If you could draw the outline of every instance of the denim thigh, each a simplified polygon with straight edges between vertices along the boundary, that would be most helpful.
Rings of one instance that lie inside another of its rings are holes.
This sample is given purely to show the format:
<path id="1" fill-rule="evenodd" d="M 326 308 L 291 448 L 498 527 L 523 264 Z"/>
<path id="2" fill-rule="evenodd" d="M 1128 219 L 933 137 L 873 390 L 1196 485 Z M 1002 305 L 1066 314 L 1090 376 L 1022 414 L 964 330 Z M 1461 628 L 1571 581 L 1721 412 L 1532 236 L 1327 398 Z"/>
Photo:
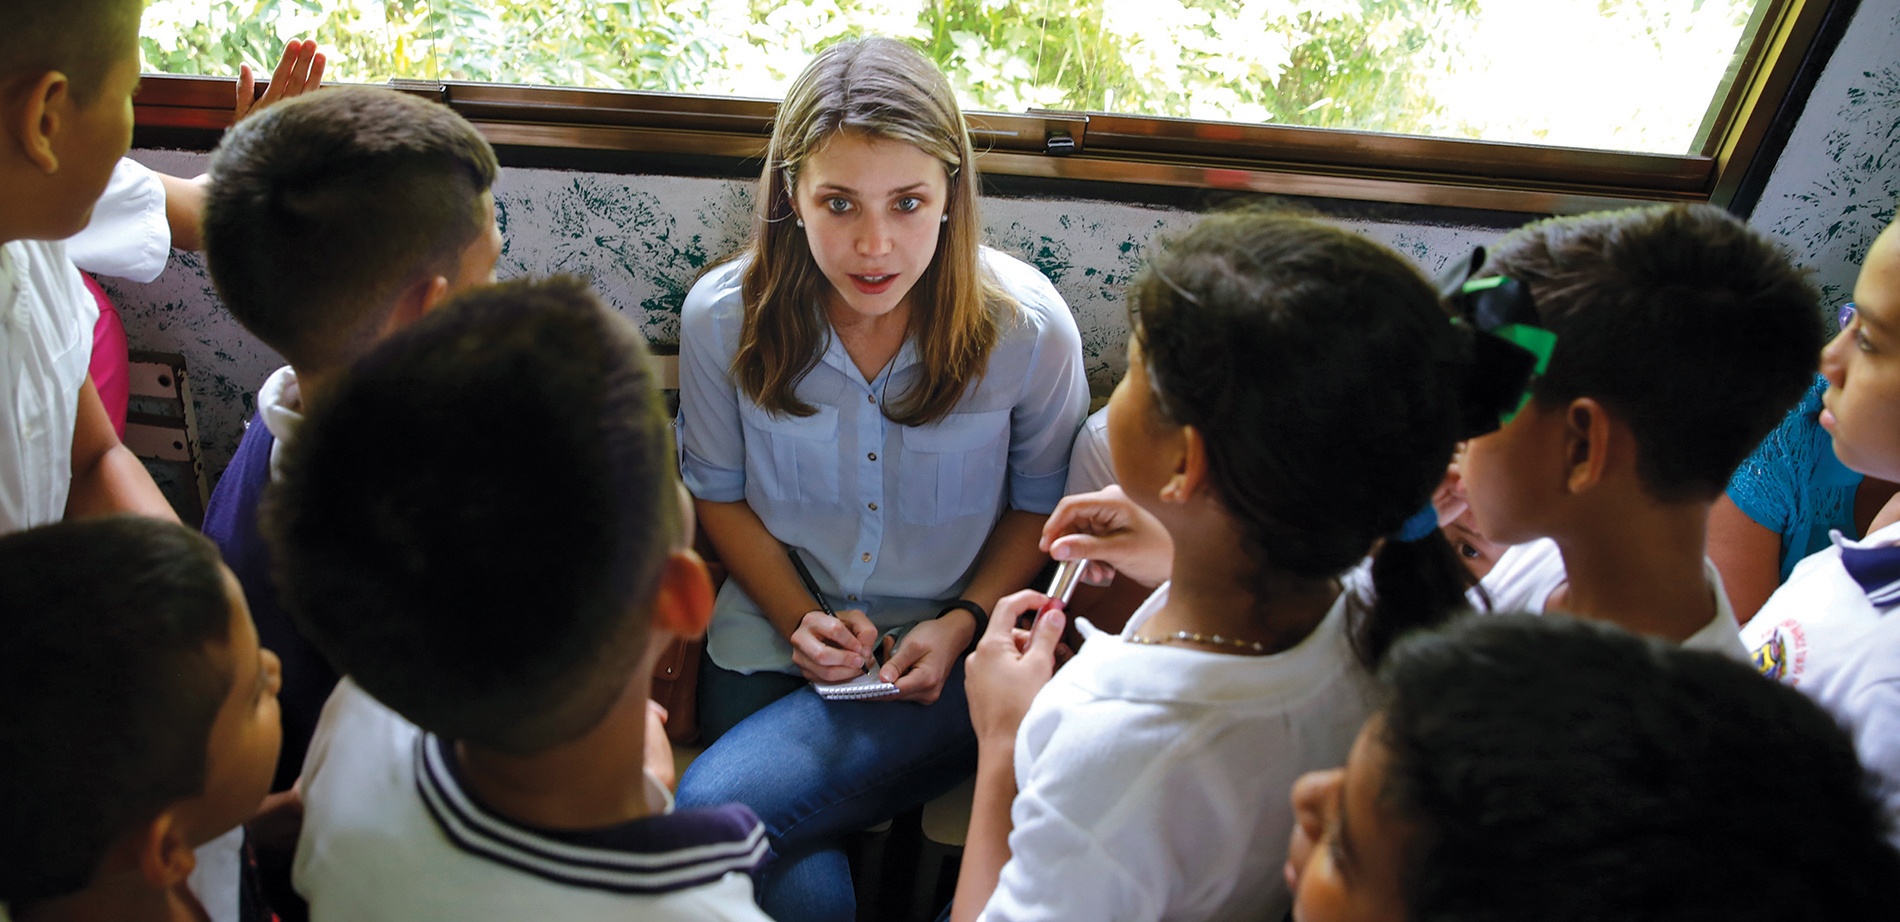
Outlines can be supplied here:
<path id="1" fill-rule="evenodd" d="M 680 780 L 677 801 L 681 809 L 735 802 L 751 807 L 763 820 L 780 854 L 812 845 L 877 824 L 944 793 L 974 771 L 976 747 L 965 698 L 963 664 L 959 660 L 933 705 L 886 701 L 825 701 L 807 686 L 779 698 L 738 723 L 694 761 Z"/>

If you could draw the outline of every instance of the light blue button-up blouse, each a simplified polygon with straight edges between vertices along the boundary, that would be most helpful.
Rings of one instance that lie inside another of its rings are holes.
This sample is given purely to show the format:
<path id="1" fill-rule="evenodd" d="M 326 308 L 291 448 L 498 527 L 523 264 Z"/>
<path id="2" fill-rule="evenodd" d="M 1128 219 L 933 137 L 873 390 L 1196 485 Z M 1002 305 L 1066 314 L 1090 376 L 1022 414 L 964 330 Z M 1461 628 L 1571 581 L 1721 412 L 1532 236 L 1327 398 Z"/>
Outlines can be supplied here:
<path id="1" fill-rule="evenodd" d="M 866 381 L 836 336 L 829 337 L 821 360 L 796 386 L 797 397 L 818 409 L 811 417 L 774 416 L 743 396 L 728 371 L 740 336 L 742 260 L 719 266 L 700 279 L 682 305 L 679 432 L 682 477 L 695 497 L 714 502 L 746 501 L 776 539 L 797 549 L 834 609 L 859 608 L 882 630 L 932 617 L 970 581 L 982 545 L 1006 508 L 1047 514 L 1062 496 L 1072 444 L 1089 400 L 1077 327 L 1065 302 L 1039 270 L 985 247 L 981 259 L 1021 307 L 990 355 L 988 370 L 950 414 L 930 426 L 902 427 L 882 413 L 917 377 L 915 345 L 908 341 L 874 380 Z M 790 645 L 732 579 L 719 592 L 707 643 L 713 662 L 731 671 L 793 671 Z"/>

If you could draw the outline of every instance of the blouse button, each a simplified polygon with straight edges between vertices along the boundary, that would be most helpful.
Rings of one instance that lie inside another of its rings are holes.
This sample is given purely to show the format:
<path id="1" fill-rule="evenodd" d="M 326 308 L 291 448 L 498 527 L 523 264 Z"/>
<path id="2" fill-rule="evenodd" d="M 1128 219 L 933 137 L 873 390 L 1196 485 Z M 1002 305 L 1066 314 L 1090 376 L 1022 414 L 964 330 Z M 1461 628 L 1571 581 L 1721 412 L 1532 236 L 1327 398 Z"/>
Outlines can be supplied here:
<path id="1" fill-rule="evenodd" d="M 847 596 L 847 600 L 854 602 L 858 600 L 858 596 L 854 594 Z"/>
<path id="2" fill-rule="evenodd" d="M 873 502 L 868 504 L 869 510 L 874 512 L 878 510 L 878 504 Z"/>
<path id="3" fill-rule="evenodd" d="M 861 555 L 861 561 L 866 563 L 870 562 L 872 558 L 871 554 L 867 552 Z"/>
<path id="4" fill-rule="evenodd" d="M 868 459 L 874 462 L 878 460 L 878 455 L 874 452 L 867 454 Z"/>
<path id="5" fill-rule="evenodd" d="M 867 402 L 873 404 L 877 403 L 874 395 L 867 394 Z"/>

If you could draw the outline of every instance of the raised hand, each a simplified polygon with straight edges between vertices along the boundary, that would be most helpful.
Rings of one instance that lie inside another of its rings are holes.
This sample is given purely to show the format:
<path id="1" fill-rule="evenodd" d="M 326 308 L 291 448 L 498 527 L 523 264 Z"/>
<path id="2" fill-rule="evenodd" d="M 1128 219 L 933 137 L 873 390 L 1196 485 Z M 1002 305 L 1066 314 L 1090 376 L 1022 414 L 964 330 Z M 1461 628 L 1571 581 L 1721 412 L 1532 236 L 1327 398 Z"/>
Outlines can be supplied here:
<path id="1" fill-rule="evenodd" d="M 288 43 L 263 95 L 256 98 L 254 76 L 249 64 L 241 64 L 236 91 L 233 123 L 280 101 L 320 88 L 326 60 L 314 40 L 293 40 Z"/>

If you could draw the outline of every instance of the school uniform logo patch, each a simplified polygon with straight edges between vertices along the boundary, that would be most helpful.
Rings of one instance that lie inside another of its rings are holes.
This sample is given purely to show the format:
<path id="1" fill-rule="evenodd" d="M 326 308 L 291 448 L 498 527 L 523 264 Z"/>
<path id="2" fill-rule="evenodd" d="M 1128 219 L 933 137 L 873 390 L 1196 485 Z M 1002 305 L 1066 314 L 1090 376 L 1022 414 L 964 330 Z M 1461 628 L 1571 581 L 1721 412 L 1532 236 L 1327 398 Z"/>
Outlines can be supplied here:
<path id="1" fill-rule="evenodd" d="M 1765 642 L 1752 651 L 1754 664 L 1765 677 L 1792 686 L 1798 685 L 1807 656 L 1807 639 L 1801 625 L 1790 619 L 1775 627 Z"/>
<path id="2" fill-rule="evenodd" d="M 1787 647 L 1782 634 L 1777 630 L 1766 642 L 1755 650 L 1753 656 L 1754 662 L 1759 671 L 1767 678 L 1780 681 L 1785 671 Z"/>

